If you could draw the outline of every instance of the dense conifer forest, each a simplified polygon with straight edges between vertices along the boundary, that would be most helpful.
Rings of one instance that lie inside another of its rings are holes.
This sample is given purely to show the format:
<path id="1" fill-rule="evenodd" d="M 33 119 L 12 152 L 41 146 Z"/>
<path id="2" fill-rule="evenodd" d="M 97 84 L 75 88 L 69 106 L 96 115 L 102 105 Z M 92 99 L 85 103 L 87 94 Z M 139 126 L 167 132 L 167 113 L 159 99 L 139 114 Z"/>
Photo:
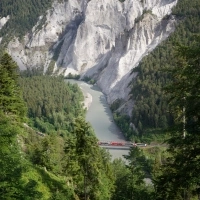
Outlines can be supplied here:
<path id="1" fill-rule="evenodd" d="M 2 43 L 6 43 L 7 42 L 13 37 L 13 33 L 17 36 L 21 37 L 25 35 L 25 33 L 31 30 L 34 25 L 35 27 L 35 25 L 39 18 L 39 16 L 43 16 L 45 17 L 46 10 L 51 7 L 52 1 L 53 0 L 19 0 L 15 1 L 11 0 L 1 0 L 0 3 L 0 18 L 10 16 L 10 19 L 2 29 L 0 32 L 0 36 L 6 36 L 2 42 Z"/>
<path id="2" fill-rule="evenodd" d="M 110 154 L 98 146 L 97 140 L 91 127 L 84 119 L 85 112 L 81 105 L 83 97 L 78 86 L 65 83 L 63 77 L 34 76 L 24 77 L 19 77 L 17 65 L 6 52 L 0 60 L 0 123 L 0 162 L 1 166 L 0 177 L 0 195 L 1 199 L 34 199 L 54 199 L 61 200 L 69 199 L 74 200 L 85 199 L 103 200 L 123 198 L 129 199 L 133 195 L 139 199 L 148 199 L 153 193 L 153 186 L 145 186 L 144 178 L 151 175 L 151 162 L 145 158 L 143 151 L 137 148 L 132 149 L 126 159 L 130 163 L 127 167 L 122 159 L 111 162 Z M 120 189 L 123 182 L 123 190 Z"/>
<path id="3" fill-rule="evenodd" d="M 199 24 L 200 20 L 200 0 L 195 0 L 191 1 L 187 0 L 182 0 L 177 2 L 177 6 L 173 9 L 172 14 L 177 20 L 177 26 L 175 32 L 165 41 L 157 47 L 154 51 L 144 58 L 140 64 L 133 70 L 133 73 L 137 73 L 137 77 L 130 83 L 132 99 L 134 101 L 134 105 L 131 118 L 127 116 L 123 116 L 119 113 L 114 114 L 115 120 L 129 139 L 146 140 L 149 138 L 149 134 L 156 133 L 163 133 L 166 128 L 174 124 L 174 116 L 170 110 L 168 102 L 169 97 L 163 89 L 170 83 L 171 79 L 170 73 L 168 73 L 168 68 L 175 66 L 176 60 L 176 46 L 179 44 L 187 45 L 191 44 L 195 35 L 200 33 L 200 28 Z M 130 123 L 132 123 L 136 126 L 135 130 L 130 127 Z M 110 106 L 115 108 L 116 105 Z M 117 106 L 120 106 L 119 101 Z"/>
<path id="4" fill-rule="evenodd" d="M 44 133 L 48 133 L 59 132 L 59 134 L 65 135 L 72 130 L 73 119 L 79 116 L 84 116 L 84 110 L 81 108 L 83 107 L 81 103 L 83 100 L 83 96 L 78 85 L 72 85 L 63 81 L 63 77 L 38 76 L 34 76 L 30 77 L 24 77 L 19 79 L 20 87 L 23 91 L 24 101 L 25 99 L 28 109 L 28 118 L 30 119 L 29 123 L 40 131 Z"/>
<path id="5" fill-rule="evenodd" d="M 26 76 L 19 76 L 18 66 L 6 52 L 0 59 L 0 170 L 0 199 L 5 200 L 67 200 L 152 200 L 200 200 L 200 194 L 200 103 L 200 43 L 199 30 L 200 0 L 180 0 L 172 12 L 178 21 L 176 31 L 164 42 L 145 58 L 133 72 L 138 74 L 137 78 L 130 83 L 132 97 L 135 102 L 132 117 L 123 116 L 119 113 L 114 114 L 115 120 L 126 135 L 127 138 L 141 140 L 147 139 L 148 133 L 154 133 L 158 130 L 161 135 L 167 128 L 168 138 L 164 145 L 144 148 L 133 147 L 125 158 L 126 163 L 120 159 L 112 161 L 108 152 L 98 147 L 96 137 L 90 125 L 85 120 L 85 111 L 82 107 L 83 97 L 78 86 L 64 82 L 63 77 L 55 77 L 34 75 Z M 0 4 L 1 17 L 8 14 L 15 16 L 9 24 L 1 31 L 15 30 L 20 34 L 28 29 L 30 20 L 27 9 L 35 6 L 38 10 L 31 14 L 32 20 L 36 20 L 38 16 L 50 6 L 50 1 L 16 1 L 14 5 L 12 0 L 6 1 L 2 0 Z M 20 4 L 25 3 L 24 18 L 19 18 L 23 12 L 19 12 Z M 24 29 L 18 30 L 17 23 L 24 23 Z M 153 184 L 146 184 L 143 178 L 150 178 Z M 130 123 L 135 124 L 137 129 L 131 129 Z M 113 111 L 117 105 L 112 105 Z M 120 105 L 120 101 L 116 104 Z"/>
<path id="6" fill-rule="evenodd" d="M 122 199 L 128 200 L 132 199 L 151 200 L 171 200 L 184 199 L 194 200 L 199 199 L 200 194 L 199 189 L 199 140 L 200 123 L 199 110 L 199 89 L 200 37 L 197 36 L 191 46 L 179 46 L 176 56 L 176 67 L 171 67 L 168 72 L 173 79 L 165 91 L 171 96 L 170 104 L 173 109 L 175 118 L 175 126 L 170 130 L 171 138 L 167 141 L 168 147 L 164 154 L 159 150 L 159 146 L 142 149 L 136 147 L 132 147 L 129 153 L 125 158 L 127 161 L 126 165 L 121 159 L 111 161 L 109 153 L 98 146 L 93 131 L 88 123 L 84 119 L 84 111 L 80 112 L 80 115 L 71 115 L 72 123 L 68 131 L 64 129 L 62 135 L 57 128 L 51 129 L 46 129 L 44 134 L 34 130 L 38 128 L 38 123 L 28 123 L 33 121 L 33 113 L 29 104 L 22 98 L 27 96 L 22 94 L 25 90 L 21 90 L 19 86 L 19 78 L 16 64 L 8 54 L 4 54 L 0 61 L 0 145 L 0 162 L 1 166 L 0 177 L 0 199 L 55 199 L 62 200 L 66 199 L 87 200 L 92 199 L 96 200 L 111 199 L 115 200 Z M 51 79 L 56 80 L 52 77 L 48 77 L 41 79 L 38 77 L 30 77 L 28 78 L 22 78 L 25 82 L 38 80 L 45 83 L 47 88 L 52 85 Z M 145 176 L 151 178 L 154 184 L 146 185 L 144 181 Z M 74 99 L 73 104 L 79 105 L 80 101 L 79 94 L 76 103 Z M 53 114 L 58 107 L 56 105 L 51 107 Z M 39 120 L 49 120 L 45 112 L 45 116 Z M 72 92 L 75 87 L 68 86 L 68 93 L 72 88 Z M 47 97 L 54 98 L 54 92 Z M 45 101 L 40 100 L 37 102 L 41 102 L 45 105 Z M 56 81 L 63 82 L 60 77 Z M 27 117 L 28 111 L 29 113 L 31 118 Z M 48 116 L 52 117 L 50 111 Z M 55 87 L 55 90 L 49 90 L 57 92 Z"/>

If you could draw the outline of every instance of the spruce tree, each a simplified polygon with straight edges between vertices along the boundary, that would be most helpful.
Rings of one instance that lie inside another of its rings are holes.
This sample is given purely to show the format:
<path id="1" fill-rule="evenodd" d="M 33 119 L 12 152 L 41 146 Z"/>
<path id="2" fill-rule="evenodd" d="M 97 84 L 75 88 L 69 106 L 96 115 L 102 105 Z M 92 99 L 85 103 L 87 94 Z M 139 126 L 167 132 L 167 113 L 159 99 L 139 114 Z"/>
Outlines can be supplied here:
<path id="1" fill-rule="evenodd" d="M 16 199 L 23 200 L 23 199 L 40 198 L 41 196 L 37 191 L 35 194 L 35 188 L 37 184 L 31 180 L 27 180 L 27 184 L 22 181 L 22 174 L 26 167 L 26 161 L 24 157 L 20 147 L 21 143 L 20 142 L 19 135 L 23 132 L 22 123 L 25 117 L 25 111 L 26 111 L 19 87 L 17 83 L 17 76 L 16 69 L 17 71 L 17 66 L 13 61 L 11 57 L 7 53 L 0 59 L 0 164 L 1 168 L 0 173 L 0 199 Z M 30 194 L 27 194 L 27 191 L 32 191 L 32 197 L 30 198 Z"/>
<path id="2" fill-rule="evenodd" d="M 111 195 L 113 185 L 112 184 L 112 180 L 109 168 L 109 163 L 107 159 L 105 154 L 102 154 L 97 144 L 97 140 L 94 136 L 91 129 L 90 124 L 86 123 L 84 119 L 80 117 L 76 119 L 75 124 L 74 131 L 76 135 L 76 156 L 80 169 L 79 173 L 82 175 L 78 178 L 80 179 L 78 185 L 77 192 L 80 198 L 80 199 L 87 200 L 92 199 L 97 200 L 109 200 Z"/>
<path id="3" fill-rule="evenodd" d="M 178 51 L 177 63 L 176 67 L 171 70 L 173 81 L 171 85 L 166 89 L 171 95 L 171 109 L 176 117 L 176 126 L 173 127 L 172 136 L 169 140 L 169 151 L 171 155 L 163 166 L 162 169 L 162 174 L 155 179 L 155 186 L 157 194 L 157 199 L 183 199 L 200 198 L 200 181 L 199 183 L 200 176 L 199 172 L 200 168 L 200 106 L 200 95 L 199 97 L 200 89 L 200 37 L 197 37 L 194 45 L 190 46 L 179 46 Z"/>
<path id="4" fill-rule="evenodd" d="M 26 111 L 25 105 L 22 96 L 20 89 L 18 85 L 17 78 L 18 77 L 17 72 L 18 68 L 16 64 L 12 59 L 11 56 L 6 53 L 2 56 L 2 57 L 0 61 L 0 109 L 4 114 L 13 116 L 14 117 L 19 119 L 23 119 L 25 115 Z"/>

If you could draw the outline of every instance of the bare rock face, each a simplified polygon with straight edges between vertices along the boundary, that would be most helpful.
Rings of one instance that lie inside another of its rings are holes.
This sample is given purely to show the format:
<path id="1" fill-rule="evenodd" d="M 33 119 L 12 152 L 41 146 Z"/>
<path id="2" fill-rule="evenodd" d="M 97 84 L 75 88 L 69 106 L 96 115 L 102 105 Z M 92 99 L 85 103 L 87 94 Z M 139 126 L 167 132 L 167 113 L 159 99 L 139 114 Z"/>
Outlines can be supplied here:
<path id="1" fill-rule="evenodd" d="M 1 18 L 0 19 L 0 29 L 5 25 L 10 18 L 9 16 Z"/>
<path id="2" fill-rule="evenodd" d="M 122 99 L 127 100 L 129 92 L 128 85 L 131 80 L 137 75 L 133 73 L 130 74 L 131 70 L 138 65 L 142 58 L 155 48 L 161 42 L 169 36 L 174 30 L 176 21 L 173 17 L 163 18 L 167 15 L 170 15 L 172 7 L 175 6 L 178 0 L 126 0 L 122 3 L 118 0 L 69 0 L 63 3 L 53 2 L 52 9 L 47 11 L 46 16 L 41 16 L 32 31 L 24 36 L 23 41 L 19 41 L 17 37 L 9 43 L 8 48 L 9 52 L 19 65 L 21 69 L 43 67 L 45 72 L 49 66 L 54 66 L 53 73 L 68 75 L 70 73 L 90 77 L 96 80 L 98 85 L 107 96 L 109 104 L 117 99 Z"/>
<path id="3" fill-rule="evenodd" d="M 5 17 L 1 18 L 0 19 L 0 31 L 2 28 L 7 22 L 10 18 L 10 16 Z M 0 45 L 1 43 L 2 38 L 0 36 Z"/>

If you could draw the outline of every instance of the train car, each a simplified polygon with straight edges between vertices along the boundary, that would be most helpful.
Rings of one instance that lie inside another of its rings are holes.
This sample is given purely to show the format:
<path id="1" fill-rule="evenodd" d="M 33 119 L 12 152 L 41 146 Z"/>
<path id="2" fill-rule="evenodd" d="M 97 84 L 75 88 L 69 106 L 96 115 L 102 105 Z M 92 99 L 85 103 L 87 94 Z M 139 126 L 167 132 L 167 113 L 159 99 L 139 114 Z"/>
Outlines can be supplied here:
<path id="1" fill-rule="evenodd" d="M 98 141 L 98 145 L 110 145 L 110 142 L 108 141 Z"/>
<path id="2" fill-rule="evenodd" d="M 119 141 L 120 142 L 116 141 L 98 141 L 98 145 L 100 145 L 104 146 L 102 145 L 109 146 L 107 145 L 112 146 L 124 146 L 131 147 L 142 146 L 146 146 L 146 144 L 140 143 L 129 142 L 129 141 L 124 142 L 122 141 L 123 142 Z"/>
<path id="3" fill-rule="evenodd" d="M 110 144 L 114 146 L 124 146 L 126 144 L 123 142 L 111 142 Z"/>
<path id="4" fill-rule="evenodd" d="M 148 145 L 144 143 L 135 143 L 136 146 L 141 147 L 146 147 Z"/>
<path id="5" fill-rule="evenodd" d="M 136 145 L 134 144 L 136 143 L 129 142 L 127 142 L 123 145 L 131 147 Z"/>

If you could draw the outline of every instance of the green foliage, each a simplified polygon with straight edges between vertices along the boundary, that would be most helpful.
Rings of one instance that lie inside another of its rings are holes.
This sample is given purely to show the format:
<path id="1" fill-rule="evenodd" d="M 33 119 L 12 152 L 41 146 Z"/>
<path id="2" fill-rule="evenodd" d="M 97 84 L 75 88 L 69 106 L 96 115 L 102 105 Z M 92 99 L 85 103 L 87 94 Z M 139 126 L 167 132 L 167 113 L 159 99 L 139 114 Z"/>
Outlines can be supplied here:
<path id="1" fill-rule="evenodd" d="M 22 105 L 19 109 L 24 112 L 16 112 L 11 108 L 8 115 L 8 109 L 19 101 L 9 101 L 14 93 L 10 93 L 10 85 L 14 88 L 19 89 L 17 82 L 17 73 L 15 77 L 15 66 L 12 71 L 12 61 L 4 62 L 8 56 L 4 56 L 2 62 L 5 66 L 2 70 L 2 85 L 4 89 L 0 97 L 7 97 L 8 103 L 4 106 L 0 113 L 0 162 L 1 166 L 0 177 L 0 195 L 2 199 L 18 199 L 22 200 L 43 199 L 73 199 L 89 199 L 108 200 L 112 198 L 114 191 L 114 182 L 113 171 L 110 161 L 110 155 L 104 150 L 97 145 L 97 140 L 89 124 L 83 119 L 84 113 L 80 103 L 83 97 L 80 92 L 78 86 L 63 82 L 63 78 L 60 77 L 32 76 L 20 79 L 20 85 L 23 90 L 28 109 L 28 115 L 31 119 L 30 124 L 51 134 L 40 134 L 26 124 L 22 124 L 25 113 Z M 140 189 L 136 186 L 143 176 L 139 172 L 133 177 L 129 168 L 126 168 L 128 172 L 123 178 L 127 178 L 129 181 L 124 187 L 129 194 L 124 196 L 129 198 L 133 188 L 135 196 L 143 198 L 150 193 L 140 184 Z M 17 96 L 23 106 L 24 104 L 20 96 Z M 141 169 L 146 172 L 147 168 Z M 118 182 L 115 186 L 119 187 Z"/>
<path id="2" fill-rule="evenodd" d="M 144 132 L 146 133 L 142 135 L 141 140 L 142 140 L 149 144 L 151 143 L 156 144 L 160 144 L 165 143 L 166 140 L 170 138 L 170 134 L 169 131 L 165 131 L 162 129 L 158 129 L 158 128 L 156 129 L 148 129 Z"/>
<path id="3" fill-rule="evenodd" d="M 145 16 L 145 15 L 149 14 L 153 15 L 152 10 L 148 10 L 144 9 L 142 15 L 138 17 L 135 19 L 135 23 L 137 23 L 143 20 Z M 142 1 L 142 3 L 143 3 L 143 2 Z"/>
<path id="4" fill-rule="evenodd" d="M 171 85 L 167 87 L 167 91 L 171 93 L 171 110 L 175 112 L 176 120 L 176 125 L 172 132 L 172 137 L 168 140 L 169 146 L 169 152 L 171 155 L 166 161 L 165 165 L 163 165 L 159 175 L 155 179 L 155 185 L 157 193 L 157 199 L 198 199 L 200 194 L 199 187 L 199 172 L 198 174 L 200 164 L 199 160 L 200 152 L 199 138 L 200 128 L 200 113 L 199 106 L 200 102 L 199 93 L 200 88 L 199 75 L 200 52 L 199 50 L 200 38 L 196 37 L 193 45 L 189 46 L 180 46 L 178 49 L 178 54 L 176 68 L 172 68 L 171 73 L 172 73 L 173 81 Z"/>
<path id="5" fill-rule="evenodd" d="M 39 67 L 37 68 L 33 68 L 29 69 L 29 68 L 26 70 L 20 71 L 20 76 L 25 78 L 26 77 L 39 76 L 43 75 L 43 70 L 44 72 L 43 67 Z"/>
<path id="6" fill-rule="evenodd" d="M 55 64 L 55 61 L 52 60 L 49 65 L 47 70 L 45 74 L 48 75 L 52 75 L 53 73 L 54 68 Z"/>
<path id="7" fill-rule="evenodd" d="M 80 75 L 74 75 L 70 73 L 66 76 L 64 77 L 67 79 L 74 79 L 78 80 L 80 77 Z"/>
<path id="8" fill-rule="evenodd" d="M 76 135 L 76 151 L 78 163 L 80 167 L 80 172 L 82 175 L 82 181 L 79 180 L 79 187 L 76 189 L 81 199 L 100 199 L 98 200 L 110 199 L 111 194 L 112 190 L 112 181 L 107 159 L 105 154 L 102 155 L 97 143 L 97 140 L 92 134 L 90 126 L 81 118 L 77 118 L 75 122 L 75 127 L 74 131 Z M 106 183 L 105 185 L 102 183 Z"/>
<path id="9" fill-rule="evenodd" d="M 83 81 L 88 82 L 86 83 L 94 85 L 96 82 L 97 81 L 91 78 L 92 77 L 84 76 Z"/>
<path id="10" fill-rule="evenodd" d="M 63 151 L 61 151 L 62 147 L 62 141 L 59 137 L 52 136 L 48 138 L 46 137 L 42 141 L 30 127 L 25 129 L 23 124 L 25 117 L 26 111 L 20 90 L 18 84 L 17 66 L 8 54 L 4 54 L 0 61 L 0 104 L 1 108 L 0 113 L 0 163 L 1 167 L 0 174 L 0 199 L 7 199 L 31 200 L 40 199 L 75 199 L 75 195 L 73 189 L 68 185 L 66 185 L 66 180 L 55 176 L 52 173 L 61 173 L 61 169 L 60 164 Z M 44 165 L 47 169 L 52 171 L 50 173 L 40 168 L 36 167 L 36 165 Z M 39 153 L 37 156 L 36 152 Z"/>
<path id="11" fill-rule="evenodd" d="M 130 125 L 130 117 L 126 115 L 122 115 L 119 113 L 114 113 L 113 116 L 115 121 L 118 126 L 123 132 L 124 135 L 128 140 L 135 141 L 135 137 L 132 137 L 134 132 L 133 126 L 132 128 Z"/>
<path id="12" fill-rule="evenodd" d="M 116 99 L 110 106 L 111 111 L 113 112 L 117 110 L 122 104 L 123 103 L 123 99 Z"/>
<path id="13" fill-rule="evenodd" d="M 4 41 L 6 40 L 9 41 L 11 36 L 13 36 L 13 32 L 16 36 L 22 37 L 21 36 L 25 35 L 25 33 L 31 30 L 33 26 L 35 26 L 39 18 L 39 16 L 45 15 L 46 10 L 51 7 L 52 0 L 17 0 L 19 1 L 11 0 L 1 0 L 0 3 L 0 17 L 7 17 L 9 14 L 10 18 L 10 19 L 2 29 L 0 32 L 0 36 L 5 36 Z"/>
<path id="14" fill-rule="evenodd" d="M 16 117 L 17 115 L 18 119 L 22 119 L 24 116 L 26 111 L 25 107 L 19 87 L 16 82 L 17 82 L 17 69 L 18 69 L 16 64 L 12 59 L 6 52 L 1 58 L 0 61 L 0 109 L 4 114 L 11 115 Z"/>
<path id="15" fill-rule="evenodd" d="M 48 133 L 56 133 L 43 137 L 39 136 L 33 131 L 24 130 L 21 125 L 26 111 L 17 82 L 16 65 L 5 53 L 0 62 L 0 145 L 0 195 L 1 199 L 82 199 L 86 198 L 95 199 L 139 199 L 177 199 L 197 199 L 199 195 L 199 129 L 199 107 L 199 45 L 180 48 L 179 59 L 174 58 L 175 50 L 173 46 L 175 42 L 181 41 L 185 44 L 191 43 L 191 36 L 199 31 L 199 1 L 181 0 L 172 12 L 180 21 L 178 28 L 167 41 L 162 44 L 141 63 L 133 72 L 139 73 L 137 77 L 132 83 L 132 97 L 135 103 L 132 118 L 115 113 L 115 119 L 127 137 L 133 140 L 146 137 L 155 131 L 166 128 L 175 122 L 176 126 L 172 137 L 169 141 L 170 149 L 168 159 L 156 147 L 146 150 L 150 154 L 156 154 L 153 170 L 148 159 L 136 148 L 131 150 L 127 158 L 129 163 L 126 167 L 121 161 L 114 161 L 114 177 L 111 168 L 109 155 L 97 147 L 96 140 L 92 134 L 89 125 L 82 119 L 77 119 L 74 126 L 74 118 L 84 114 L 80 102 L 84 98 L 76 92 L 78 86 L 64 85 L 60 79 L 43 77 L 31 77 L 20 80 L 28 108 L 28 114 L 31 124 L 41 131 Z M 2 30 L 0 34 L 8 33 L 7 41 L 15 28 L 16 35 L 22 35 L 35 25 L 39 15 L 44 14 L 45 9 L 50 6 L 51 1 L 8 1 L 2 0 L 0 4 L 0 12 L 1 16 L 11 15 L 11 19 Z M 172 95 L 172 105 L 173 114 L 169 113 L 169 106 L 166 100 L 170 98 L 160 89 L 170 82 L 171 77 L 175 84 L 167 89 Z M 152 188 L 145 185 L 142 179 L 147 175 L 153 171 L 156 194 L 153 198 Z M 177 65 L 170 75 L 168 71 L 162 70 L 174 65 L 177 59 Z M 121 105 L 118 101 L 112 110 L 116 110 Z M 113 195 L 113 176 L 115 180 L 115 191 Z M 185 123 L 181 122 L 185 114 L 186 119 Z M 23 133 L 24 141 L 19 137 Z M 186 135 L 183 140 L 184 128 Z M 89 80 L 93 85 L 95 80 Z M 32 9 L 33 3 L 36 9 Z M 133 129 L 132 123 L 137 129 Z"/>
<path id="16" fill-rule="evenodd" d="M 26 101 L 28 109 L 28 116 L 31 120 L 30 124 L 39 130 L 45 133 L 49 133 L 56 132 L 61 135 L 69 133 L 72 129 L 72 123 L 74 118 L 85 113 L 80 102 L 83 100 L 83 96 L 78 86 L 76 85 L 72 85 L 69 83 L 65 83 L 62 77 L 38 76 L 32 76 L 34 77 L 22 78 L 20 80 L 20 85 L 23 91 L 24 96 L 24 100 Z"/>
<path id="17" fill-rule="evenodd" d="M 58 177 L 62 176 L 68 186 L 72 189 L 79 199 L 84 199 L 85 194 L 89 199 L 109 199 L 113 191 L 113 182 L 112 169 L 110 163 L 110 157 L 102 148 L 101 150 L 97 144 L 97 141 L 91 128 L 88 123 L 87 124 L 83 118 L 77 118 L 73 124 L 73 135 L 65 137 L 61 137 L 57 135 L 47 135 L 43 138 L 32 131 L 29 134 L 25 139 L 27 157 L 31 162 L 35 166 L 37 166 L 41 169 L 45 169 L 41 174 L 44 173 L 43 177 L 44 176 L 48 176 L 49 173 L 54 174 Z M 51 195 L 51 191 L 55 191 L 54 187 L 57 188 L 58 181 L 53 188 L 48 186 L 45 190 L 48 196 Z M 57 198 L 61 198 L 63 193 L 59 190 Z M 39 188 L 43 186 L 43 181 L 38 181 Z M 39 178 L 34 179 L 35 181 L 39 180 L 40 172 L 37 170 L 38 175 L 35 175 Z M 52 179 L 46 180 L 51 184 Z"/>
<path id="18" fill-rule="evenodd" d="M 110 156 L 97 145 L 97 141 L 89 124 L 82 118 L 76 117 L 85 115 L 80 103 L 83 97 L 77 85 L 73 85 L 64 82 L 62 77 L 29 77 L 20 79 L 20 83 L 28 108 L 28 114 L 31 118 L 30 123 L 53 134 L 46 135 L 34 130 L 24 123 L 25 113 L 24 105 L 18 85 L 18 76 L 16 72 L 17 67 L 9 56 L 5 54 L 0 61 L 0 67 L 1 89 L 0 98 L 1 102 L 0 121 L 0 163 L 1 167 L 0 174 L 0 199 L 7 199 L 31 200 L 40 199 L 48 200 L 83 199 L 85 196 L 88 199 L 109 200 L 113 191 L 113 182 L 112 169 L 110 163 Z"/>
<path id="19" fill-rule="evenodd" d="M 47 200 L 52 199 L 63 199 L 64 195 L 66 198 L 71 200 L 75 200 L 75 194 L 74 194 L 72 186 L 68 183 L 67 178 L 64 176 L 57 176 L 52 173 L 45 170 L 44 168 L 29 164 L 23 174 L 22 179 L 21 185 L 25 185 L 26 191 L 24 195 L 24 199 L 42 199 Z M 33 185 L 36 184 L 35 190 L 33 190 Z M 33 196 L 32 195 L 33 193 L 37 193 Z M 27 181 L 30 180 L 32 181 Z"/>
<path id="20" fill-rule="evenodd" d="M 10 198 L 14 198 L 14 197 L 19 195 L 19 192 L 20 188 L 16 187 L 20 180 L 21 174 L 22 172 L 20 155 L 17 146 L 16 136 L 18 132 L 16 129 L 15 123 L 13 123 L 9 117 L 5 116 L 1 111 L 0 116 L 0 146 L 1 144 L 0 153 L 0 162 L 1 166 L 0 175 L 0 196 L 5 199 Z"/>
<path id="21" fill-rule="evenodd" d="M 146 161 L 144 154 L 143 156 L 142 150 L 136 147 L 137 148 L 132 148 L 127 156 L 124 157 L 127 159 L 128 164 L 126 166 L 125 163 L 121 160 L 114 160 L 113 164 L 115 179 L 116 179 L 115 183 L 116 189 L 114 194 L 112 198 L 114 200 L 122 199 L 127 200 L 135 199 L 142 200 L 153 199 L 153 188 L 150 186 L 146 186 L 144 182 L 145 173 L 145 166 L 147 163 L 147 159 Z"/>
<path id="22" fill-rule="evenodd" d="M 52 129 L 57 130 L 55 134 L 46 135 L 45 137 L 37 136 L 33 129 L 25 139 L 27 157 L 33 164 L 44 168 L 49 172 L 61 176 L 65 176 L 67 181 L 71 186 L 76 194 L 80 199 L 84 198 L 84 195 L 91 199 L 109 199 L 112 193 L 113 184 L 111 167 L 109 167 L 110 157 L 97 146 L 97 141 L 91 128 L 82 118 L 77 118 L 75 121 L 75 117 L 83 115 L 84 113 L 81 107 L 80 101 L 83 97 L 77 85 L 72 85 L 69 83 L 64 83 L 62 78 L 46 77 L 36 77 L 22 78 L 21 81 L 23 90 L 26 94 L 25 98 L 27 102 L 28 108 L 31 108 L 31 114 L 32 122 L 35 127 L 39 128 L 48 126 L 43 131 L 51 132 Z M 33 112 L 34 106 L 37 105 L 48 105 L 50 111 L 47 115 L 46 106 L 42 107 L 41 112 Z M 64 198 L 62 191 L 54 199 Z M 56 123 L 51 123 L 51 118 L 53 118 Z M 57 128 L 57 124 L 62 123 L 58 130 Z M 62 138 L 56 133 L 62 133 Z M 66 128 L 66 121 L 69 126 Z M 66 130 L 69 134 L 65 134 Z M 34 94 L 28 94 L 32 92 Z"/>
<path id="23" fill-rule="evenodd" d="M 128 124 L 133 123 L 137 129 L 137 131 L 130 133 L 134 135 L 142 137 L 147 134 L 149 129 L 165 129 L 170 126 L 174 124 L 174 118 L 173 113 L 169 113 L 169 107 L 168 102 L 169 98 L 169 94 L 166 94 L 162 88 L 166 86 L 171 80 L 171 76 L 165 69 L 173 66 L 176 61 L 175 54 L 175 50 L 174 46 L 177 42 L 181 42 L 183 44 L 187 44 L 191 43 L 192 38 L 195 34 L 200 32 L 200 28 L 199 23 L 200 19 L 199 16 L 200 1 L 196 0 L 192 1 L 186 0 L 181 0 L 183 1 L 178 1 L 177 6 L 174 8 L 172 13 L 175 18 L 179 20 L 175 31 L 171 35 L 168 39 L 158 46 L 154 51 L 144 58 L 140 64 L 134 70 L 133 68 L 133 73 L 137 73 L 137 77 L 132 81 L 131 86 L 131 98 L 134 102 L 134 107 L 132 111 L 132 118 L 127 120 L 127 124 L 125 129 L 122 129 L 122 132 L 127 132 Z M 121 120 L 121 124 L 123 123 Z"/>
<path id="24" fill-rule="evenodd" d="M 76 169 L 74 164 L 73 168 L 68 167 L 69 159 L 69 155 L 65 151 L 65 147 L 66 149 L 65 142 L 69 139 L 54 135 L 47 135 L 42 137 L 29 127 L 26 128 L 27 135 L 23 136 L 24 150 L 26 155 L 26 159 L 30 162 L 29 167 L 23 174 L 23 181 L 26 183 L 29 178 L 37 183 L 37 191 L 42 193 L 42 199 L 64 199 L 64 195 L 70 199 L 75 199 L 74 187 L 71 176 L 75 177 L 73 173 Z M 75 156 L 73 162 L 76 163 Z M 70 150 L 71 155 L 73 150 Z"/>
<path id="25" fill-rule="evenodd" d="M 25 115 L 25 109 L 24 105 L 19 88 L 17 84 L 17 75 L 16 71 L 17 67 L 16 65 L 8 54 L 4 54 L 0 61 L 0 86 L 1 90 L 0 95 L 0 104 L 1 108 L 0 113 L 0 163 L 1 167 L 0 174 L 0 195 L 1 199 L 29 199 L 26 192 L 32 190 L 31 194 L 32 198 L 41 198 L 40 193 L 36 191 L 37 184 L 31 180 L 27 179 L 27 184 L 23 184 L 22 177 L 24 171 L 25 171 L 27 164 L 22 154 L 19 146 L 20 142 L 18 135 L 22 133 L 23 131 L 21 124 L 23 122 Z"/>

